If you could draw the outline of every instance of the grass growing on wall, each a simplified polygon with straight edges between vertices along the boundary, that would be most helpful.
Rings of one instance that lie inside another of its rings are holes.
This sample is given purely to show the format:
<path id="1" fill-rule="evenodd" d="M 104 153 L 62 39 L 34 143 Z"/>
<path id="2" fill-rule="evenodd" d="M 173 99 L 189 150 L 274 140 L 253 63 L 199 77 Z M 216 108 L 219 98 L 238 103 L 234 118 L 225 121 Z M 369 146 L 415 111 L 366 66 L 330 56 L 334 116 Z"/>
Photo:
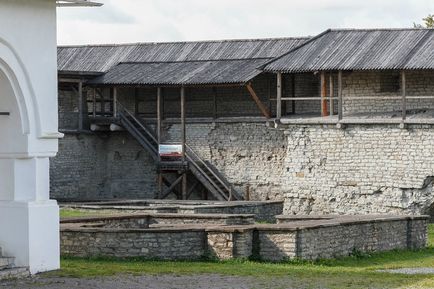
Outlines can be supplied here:
<path id="1" fill-rule="evenodd" d="M 60 209 L 60 218 L 64 218 L 62 219 L 69 218 L 76 218 L 95 217 L 101 216 L 114 215 L 106 211 L 82 211 L 78 209 Z"/>
<path id="2" fill-rule="evenodd" d="M 136 259 L 121 260 L 111 259 L 92 259 L 66 258 L 62 259 L 62 270 L 50 274 L 47 276 L 84 277 L 111 276 L 118 274 L 130 274 L 134 275 L 151 274 L 174 274 L 178 275 L 193 274 L 217 274 L 237 276 L 250 276 L 265 280 L 275 278 L 289 278 L 292 288 L 434 288 L 434 275 L 406 275 L 377 272 L 377 270 L 413 267 L 434 267 L 434 225 L 429 226 L 429 248 L 417 251 L 396 251 L 366 255 L 360 255 L 334 260 L 328 260 L 313 262 L 294 261 L 274 264 L 248 261 L 244 260 L 235 260 L 223 262 L 173 262 L 151 261 Z"/>

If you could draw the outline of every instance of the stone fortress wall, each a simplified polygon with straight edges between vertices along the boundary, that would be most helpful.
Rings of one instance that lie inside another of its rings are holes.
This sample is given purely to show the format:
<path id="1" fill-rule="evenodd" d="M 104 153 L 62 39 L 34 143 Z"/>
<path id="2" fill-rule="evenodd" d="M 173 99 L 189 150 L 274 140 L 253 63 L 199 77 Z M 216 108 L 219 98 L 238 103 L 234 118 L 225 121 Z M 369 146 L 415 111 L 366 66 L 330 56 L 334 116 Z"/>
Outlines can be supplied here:
<path id="1" fill-rule="evenodd" d="M 296 125 L 278 129 L 268 127 L 262 122 L 249 122 L 243 121 L 230 123 L 207 121 L 200 123 L 189 123 L 187 127 L 188 143 L 203 157 L 215 165 L 242 194 L 248 192 L 252 200 L 285 200 L 285 214 L 326 214 L 330 213 L 349 214 L 373 213 L 416 214 L 429 213 L 434 202 L 433 182 L 434 162 L 431 157 L 434 151 L 434 127 L 430 125 L 412 125 L 402 130 L 396 125 L 349 125 L 344 130 L 328 125 Z M 153 196 L 156 188 L 155 165 L 145 151 L 125 132 L 110 133 L 68 134 L 61 142 L 59 156 L 52 160 L 52 196 L 59 198 L 149 198 Z M 400 87 L 392 87 L 390 79 L 398 79 L 394 73 L 355 72 L 350 74 L 344 74 L 344 96 L 400 95 Z M 412 72 L 407 74 L 407 90 L 409 95 L 434 95 L 433 73 Z M 344 104 L 346 113 L 369 111 L 377 112 L 399 110 L 399 101 L 352 101 Z M 305 83 L 305 95 L 317 96 L 318 86 L 314 85 L 316 76 L 306 76 L 304 82 L 296 79 L 296 87 L 302 87 L 301 83 Z M 238 110 L 246 103 L 246 111 L 250 109 L 260 115 L 248 95 L 232 94 Z M 165 139 L 175 141 L 179 139 L 179 124 L 168 122 L 165 126 Z M 267 81 L 259 79 L 254 85 L 259 95 L 273 97 L 274 87 L 268 88 Z M 432 100 L 411 101 L 408 109 L 430 109 Z M 290 94 L 291 82 L 284 86 L 286 95 Z M 319 103 L 312 101 L 312 108 L 319 108 Z M 218 91 L 217 95 L 224 95 L 224 91 Z M 206 105 L 202 102 L 197 108 Z M 229 95 L 226 100 L 231 101 Z"/>

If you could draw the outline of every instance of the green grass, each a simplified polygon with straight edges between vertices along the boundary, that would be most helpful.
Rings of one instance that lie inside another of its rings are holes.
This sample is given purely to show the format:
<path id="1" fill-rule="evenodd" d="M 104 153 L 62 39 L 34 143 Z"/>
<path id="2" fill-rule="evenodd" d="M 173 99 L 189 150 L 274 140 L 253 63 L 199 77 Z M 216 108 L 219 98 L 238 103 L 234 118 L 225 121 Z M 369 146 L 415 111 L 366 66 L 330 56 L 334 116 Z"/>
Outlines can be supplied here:
<path id="1" fill-rule="evenodd" d="M 146 274 L 171 274 L 180 275 L 203 274 L 216 274 L 236 276 L 253 276 L 267 283 L 275 278 L 286 278 L 292 288 L 403 288 L 434 288 L 434 275 L 408 275 L 377 272 L 377 270 L 411 267 L 434 267 L 434 225 L 429 226 L 429 247 L 425 249 L 416 251 L 396 251 L 349 257 L 335 260 L 325 260 L 313 262 L 291 261 L 280 263 L 266 263 L 241 260 L 234 260 L 222 262 L 214 261 L 190 262 L 175 262 L 153 261 L 137 259 L 129 259 L 125 260 L 101 258 L 90 259 L 76 258 L 62 258 L 62 270 L 50 273 L 46 276 L 74 277 L 81 278 L 85 277 L 110 276 L 121 274 L 141 275 Z"/>
<path id="2" fill-rule="evenodd" d="M 110 215 L 110 213 L 106 211 L 82 211 L 78 209 L 60 209 L 60 218 L 75 218 L 94 217 Z"/>

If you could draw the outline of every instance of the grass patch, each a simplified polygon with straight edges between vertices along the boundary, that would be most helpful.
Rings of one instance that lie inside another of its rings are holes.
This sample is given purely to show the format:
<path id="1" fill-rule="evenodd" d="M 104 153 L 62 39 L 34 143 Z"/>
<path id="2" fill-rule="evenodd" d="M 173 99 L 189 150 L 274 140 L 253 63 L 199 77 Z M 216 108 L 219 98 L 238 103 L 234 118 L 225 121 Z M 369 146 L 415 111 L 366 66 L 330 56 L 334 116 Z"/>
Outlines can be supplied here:
<path id="1" fill-rule="evenodd" d="M 324 260 L 311 262 L 296 260 L 279 263 L 268 263 L 243 260 L 219 261 L 171 262 L 145 260 L 140 258 L 126 259 L 94 258 L 90 259 L 82 258 L 62 258 L 62 270 L 50 273 L 46 276 L 76 277 L 81 278 L 85 277 L 110 276 L 121 274 L 141 275 L 146 274 L 154 275 L 165 274 L 183 275 L 206 274 L 216 274 L 236 276 L 250 276 L 264 280 L 265 283 L 271 281 L 275 278 L 288 278 L 288 285 L 292 288 L 375 288 L 434 288 L 434 277 L 429 275 L 407 275 L 376 272 L 381 269 L 392 269 L 410 267 L 434 267 L 434 225 L 429 225 L 429 247 L 425 249 L 416 251 L 395 251 L 371 254 L 358 254 L 354 256 L 333 260 Z"/>
<path id="2" fill-rule="evenodd" d="M 106 216 L 113 215 L 112 213 L 105 211 L 84 211 L 77 209 L 60 209 L 60 218 L 78 218 L 93 217 Z"/>

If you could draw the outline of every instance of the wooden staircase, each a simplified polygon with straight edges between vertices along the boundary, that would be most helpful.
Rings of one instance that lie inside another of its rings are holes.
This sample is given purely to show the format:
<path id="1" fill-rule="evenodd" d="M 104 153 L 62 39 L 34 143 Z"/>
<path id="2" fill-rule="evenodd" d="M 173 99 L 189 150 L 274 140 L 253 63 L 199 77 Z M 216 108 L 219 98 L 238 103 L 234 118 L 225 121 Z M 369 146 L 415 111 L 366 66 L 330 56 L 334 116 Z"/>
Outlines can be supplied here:
<path id="1" fill-rule="evenodd" d="M 118 103 L 118 110 L 117 117 L 119 124 L 129 132 L 150 154 L 152 158 L 157 164 L 159 170 L 172 171 L 188 170 L 218 201 L 225 201 L 242 200 L 243 198 L 216 168 L 210 162 L 203 160 L 187 143 L 186 148 L 186 163 L 179 161 L 161 161 L 158 152 L 159 146 L 155 131 L 147 125 L 142 119 L 136 117 L 122 105 Z M 170 186 L 165 179 L 165 185 L 170 188 Z M 176 190 L 175 185 L 173 190 Z"/>

